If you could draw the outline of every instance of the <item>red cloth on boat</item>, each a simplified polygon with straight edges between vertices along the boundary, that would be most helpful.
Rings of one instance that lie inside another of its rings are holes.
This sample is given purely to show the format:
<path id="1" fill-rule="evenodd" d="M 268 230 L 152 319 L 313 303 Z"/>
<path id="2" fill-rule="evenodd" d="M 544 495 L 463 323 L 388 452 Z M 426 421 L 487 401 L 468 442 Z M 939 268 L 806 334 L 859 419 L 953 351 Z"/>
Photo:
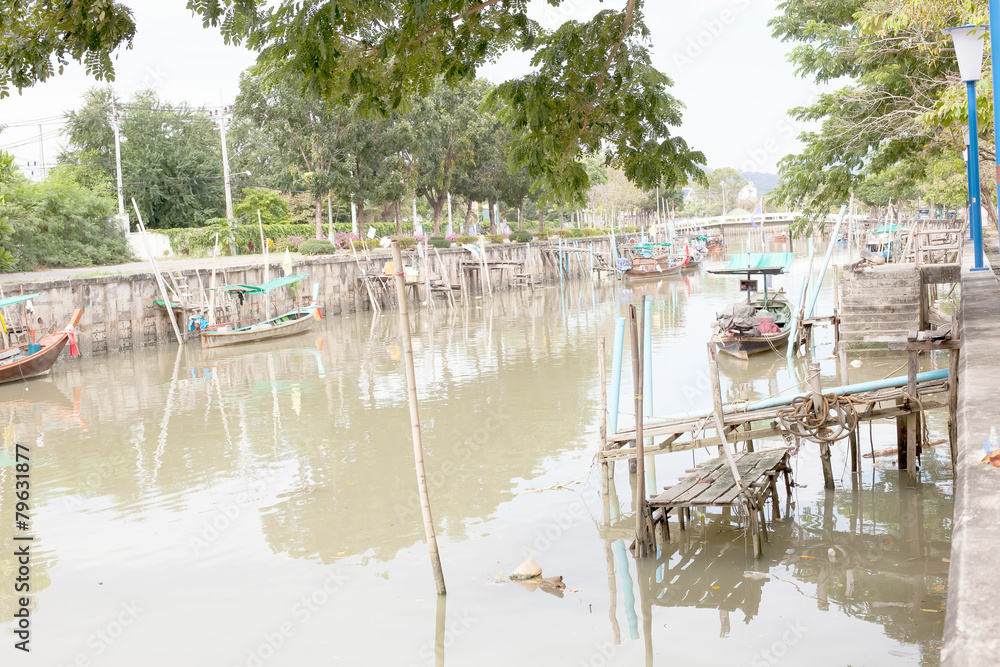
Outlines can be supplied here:
<path id="1" fill-rule="evenodd" d="M 757 327 L 761 334 L 769 334 L 778 333 L 782 330 L 774 323 L 774 319 L 770 317 L 756 317 Z"/>

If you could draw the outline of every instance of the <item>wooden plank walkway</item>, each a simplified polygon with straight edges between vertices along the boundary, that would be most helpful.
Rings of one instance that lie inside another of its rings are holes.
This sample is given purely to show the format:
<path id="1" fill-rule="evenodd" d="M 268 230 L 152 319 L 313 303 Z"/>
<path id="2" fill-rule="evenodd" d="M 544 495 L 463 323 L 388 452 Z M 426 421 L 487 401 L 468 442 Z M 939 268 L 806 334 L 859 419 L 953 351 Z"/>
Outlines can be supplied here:
<path id="1" fill-rule="evenodd" d="M 779 448 L 769 450 L 736 453 L 733 458 L 740 477 L 748 492 L 743 494 L 743 488 L 733 475 L 732 469 L 725 456 L 717 457 L 698 465 L 692 474 L 649 500 L 648 504 L 656 522 L 662 521 L 665 533 L 669 536 L 668 515 L 671 510 L 677 508 L 680 527 L 684 529 L 685 517 L 692 507 L 727 507 L 745 505 L 748 512 L 752 534 L 762 530 L 766 536 L 764 505 L 770 495 L 772 502 L 774 519 L 780 518 L 777 498 L 776 479 L 779 474 L 785 474 L 786 492 L 790 492 L 791 482 L 788 461 L 789 448 Z"/>

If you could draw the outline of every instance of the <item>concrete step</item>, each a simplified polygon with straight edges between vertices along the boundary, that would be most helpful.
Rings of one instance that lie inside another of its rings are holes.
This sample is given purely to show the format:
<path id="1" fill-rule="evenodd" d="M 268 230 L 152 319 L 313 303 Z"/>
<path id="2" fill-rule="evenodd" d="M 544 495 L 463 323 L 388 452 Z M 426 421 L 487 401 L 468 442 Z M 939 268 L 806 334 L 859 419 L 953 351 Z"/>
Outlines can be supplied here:
<path id="1" fill-rule="evenodd" d="M 902 312 L 887 311 L 882 313 L 844 314 L 841 315 L 841 323 L 875 323 L 882 322 L 886 323 L 919 321 L 919 313 L 902 311 Z"/>
<path id="2" fill-rule="evenodd" d="M 856 309 L 864 309 L 872 306 L 905 309 L 910 308 L 919 309 L 920 299 L 917 295 L 899 297 L 895 296 L 876 296 L 872 295 L 864 298 L 860 298 L 856 296 L 846 296 L 841 299 L 842 309 L 845 312 Z"/>
<path id="3" fill-rule="evenodd" d="M 858 290 L 904 290 L 911 289 L 920 290 L 921 282 L 919 276 L 914 280 L 869 280 L 861 281 L 851 280 L 843 282 L 843 288 L 845 291 Z"/>
<path id="4" fill-rule="evenodd" d="M 851 307 L 843 307 L 841 310 L 841 318 L 864 319 L 869 319 L 881 317 L 885 315 L 893 315 L 918 316 L 920 307 L 916 304 L 865 304 Z"/>
<path id="5" fill-rule="evenodd" d="M 902 324 L 880 325 L 869 325 L 858 323 L 848 325 L 842 324 L 840 330 L 842 337 L 857 334 L 882 334 L 906 337 L 907 332 L 918 329 L 918 323 L 915 321 L 906 325 Z"/>

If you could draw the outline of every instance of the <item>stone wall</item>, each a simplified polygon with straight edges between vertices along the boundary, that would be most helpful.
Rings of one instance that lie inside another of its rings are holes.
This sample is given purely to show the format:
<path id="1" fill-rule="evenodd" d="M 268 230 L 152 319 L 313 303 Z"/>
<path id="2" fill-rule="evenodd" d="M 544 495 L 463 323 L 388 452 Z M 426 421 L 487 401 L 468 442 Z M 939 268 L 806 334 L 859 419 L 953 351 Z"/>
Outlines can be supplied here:
<path id="1" fill-rule="evenodd" d="M 78 345 L 85 356 L 172 342 L 176 340 L 165 310 L 153 303 L 161 297 L 153 274 L 149 272 L 30 283 L 25 286 L 27 293 L 42 292 L 33 300 L 34 312 L 29 319 L 38 336 L 65 325 L 75 307 L 85 311 L 77 330 Z M 325 315 L 337 315 L 370 307 L 358 264 L 352 256 L 340 254 L 294 259 L 294 273 L 306 273 L 310 277 L 300 284 L 299 296 L 311 296 L 313 282 L 319 283 L 319 301 Z M 549 282 L 558 281 L 558 242 L 487 245 L 487 262 L 521 262 L 534 281 Z M 568 275 L 572 277 L 587 275 L 591 267 L 590 248 L 595 253 L 607 253 L 610 245 L 607 237 L 570 239 L 569 244 L 585 252 L 568 254 Z M 460 248 L 438 250 L 430 252 L 431 276 L 445 273 L 452 284 L 459 285 L 461 264 L 472 260 L 472 254 Z M 261 284 L 264 280 L 263 261 L 250 259 L 246 265 L 225 267 L 216 278 L 216 284 Z M 171 271 L 173 278 L 197 300 L 210 285 L 210 266 Z M 273 293 L 273 303 L 279 314 L 293 308 L 293 301 L 286 289 Z M 510 289 L 514 271 L 492 272 L 494 289 Z M 371 255 L 374 269 L 380 272 L 391 256 L 382 250 Z M 404 266 L 423 268 L 423 261 L 413 251 L 402 254 Z M 269 278 L 282 275 L 280 254 L 269 265 Z M 262 314 L 260 307 L 244 306 L 240 315 L 256 318 Z M 171 262 L 163 262 L 160 270 L 170 269 Z M 470 289 L 479 291 L 478 278 Z M 178 323 L 186 331 L 187 320 Z M 16 317 L 14 324 L 20 324 L 22 317 Z"/>

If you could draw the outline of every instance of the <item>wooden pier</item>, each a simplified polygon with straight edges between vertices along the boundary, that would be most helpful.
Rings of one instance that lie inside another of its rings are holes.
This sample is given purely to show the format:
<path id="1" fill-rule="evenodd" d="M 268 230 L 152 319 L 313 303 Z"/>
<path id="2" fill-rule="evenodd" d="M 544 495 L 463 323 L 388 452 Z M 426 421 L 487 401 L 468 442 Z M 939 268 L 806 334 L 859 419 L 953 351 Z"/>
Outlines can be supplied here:
<path id="1" fill-rule="evenodd" d="M 767 537 L 765 503 L 771 499 L 774 519 L 780 518 L 776 478 L 783 473 L 788 494 L 792 485 L 787 454 L 807 441 L 819 446 L 825 488 L 834 489 L 831 448 L 838 442 L 848 442 L 852 473 L 860 470 L 861 458 L 858 443 L 858 428 L 864 422 L 895 417 L 897 425 L 898 468 L 915 474 L 922 441 L 920 423 L 926 410 L 947 407 L 954 424 L 957 389 L 958 322 L 953 322 L 954 339 L 926 340 L 915 331 L 905 339 L 894 342 L 891 347 L 908 352 L 907 375 L 873 382 L 849 385 L 845 350 L 840 349 L 841 387 L 822 389 L 818 364 L 809 365 L 808 392 L 751 402 L 723 404 L 715 345 L 708 343 L 713 409 L 671 418 L 657 418 L 644 409 L 644 356 L 638 333 L 644 326 L 631 305 L 631 345 L 636 427 L 618 430 L 616 414 L 611 424 L 601 424 L 601 443 L 596 458 L 602 469 L 602 490 L 607 491 L 615 460 L 635 461 L 636 535 L 635 556 L 641 558 L 655 552 L 657 526 L 669 540 L 668 514 L 676 507 L 681 529 L 692 507 L 738 507 L 746 520 L 756 556 L 762 556 L 762 539 Z M 643 460 L 649 455 L 717 446 L 719 456 L 692 470 L 690 475 L 661 493 L 647 497 Z M 950 369 L 919 373 L 918 353 L 948 349 L 951 355 Z M 780 438 L 784 444 L 776 449 L 755 451 L 755 441 Z M 601 382 L 606 387 L 603 338 L 599 346 Z M 624 341 L 616 339 L 613 357 L 619 369 Z M 613 414 L 618 408 L 617 400 L 608 402 L 602 393 L 602 407 L 607 405 Z M 955 451 L 955 431 L 949 427 L 953 458 Z M 619 326 L 615 336 L 623 335 L 625 326 Z"/>

